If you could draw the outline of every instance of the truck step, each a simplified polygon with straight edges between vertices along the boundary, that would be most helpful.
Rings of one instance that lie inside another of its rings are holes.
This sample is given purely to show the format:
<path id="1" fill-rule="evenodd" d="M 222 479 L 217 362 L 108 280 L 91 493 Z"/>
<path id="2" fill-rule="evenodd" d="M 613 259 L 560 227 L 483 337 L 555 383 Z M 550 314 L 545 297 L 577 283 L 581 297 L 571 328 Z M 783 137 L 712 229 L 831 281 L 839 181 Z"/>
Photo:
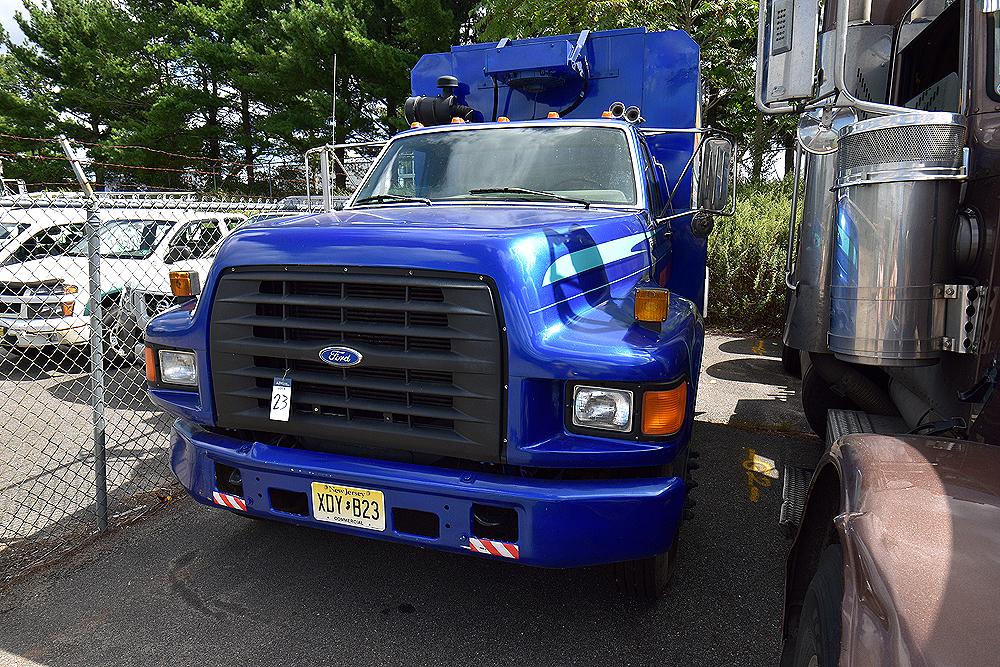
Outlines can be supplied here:
<path id="1" fill-rule="evenodd" d="M 779 524 L 792 532 L 800 525 L 803 514 L 810 482 L 813 474 L 813 469 L 787 463 L 784 467 L 784 475 L 782 495 L 783 499 L 779 516 Z"/>

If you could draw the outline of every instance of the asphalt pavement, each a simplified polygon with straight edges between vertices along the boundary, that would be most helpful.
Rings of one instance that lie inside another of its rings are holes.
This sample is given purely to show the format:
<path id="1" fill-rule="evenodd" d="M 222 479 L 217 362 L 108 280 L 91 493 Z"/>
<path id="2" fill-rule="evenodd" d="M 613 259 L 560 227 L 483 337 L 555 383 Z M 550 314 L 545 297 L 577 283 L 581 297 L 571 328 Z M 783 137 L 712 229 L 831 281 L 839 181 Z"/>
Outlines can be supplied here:
<path id="1" fill-rule="evenodd" d="M 463 556 L 248 519 L 197 505 L 186 497 L 170 503 L 144 520 L 109 532 L 67 558 L 0 591 L 0 664 L 63 666 L 112 665 L 435 665 L 466 662 L 541 665 L 773 665 L 777 660 L 784 561 L 790 542 L 777 522 L 781 496 L 780 473 L 784 462 L 809 463 L 821 450 L 798 414 L 797 382 L 782 374 L 773 341 L 709 336 L 703 368 L 694 446 L 700 453 L 693 518 L 682 527 L 679 560 L 669 592 L 654 608 L 637 607 L 616 595 L 608 569 L 542 570 L 473 555 Z M 774 461 L 774 476 L 750 473 L 763 461 Z"/>

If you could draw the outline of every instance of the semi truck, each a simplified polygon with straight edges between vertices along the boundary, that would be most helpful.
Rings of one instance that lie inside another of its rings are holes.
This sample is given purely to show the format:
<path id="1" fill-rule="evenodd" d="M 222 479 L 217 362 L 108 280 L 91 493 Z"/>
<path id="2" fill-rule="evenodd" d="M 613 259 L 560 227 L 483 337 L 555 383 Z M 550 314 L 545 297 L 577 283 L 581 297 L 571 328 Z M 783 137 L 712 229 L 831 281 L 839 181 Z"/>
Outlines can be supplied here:
<path id="1" fill-rule="evenodd" d="M 1000 139 L 999 5 L 971 0 L 864 1 L 764 0 L 760 3 L 756 103 L 764 114 L 798 114 L 795 169 L 796 197 L 801 189 L 801 220 L 792 206 L 786 273 L 789 301 L 784 333 L 785 348 L 799 356 L 804 414 L 827 447 L 815 469 L 785 466 L 781 520 L 797 530 L 786 571 L 782 665 L 986 664 L 997 660 L 992 611 L 1000 581 L 997 533 L 1000 517 L 1000 397 L 995 392 L 1000 341 L 1000 274 L 998 186 Z"/>
<path id="2" fill-rule="evenodd" d="M 250 224 L 224 241 L 203 283 L 184 271 L 171 275 L 175 293 L 192 298 L 151 320 L 145 330 L 148 389 L 153 402 L 177 417 L 172 430 L 171 468 L 193 499 L 231 512 L 464 554 L 546 567 L 613 565 L 625 592 L 652 600 L 667 583 L 677 549 L 679 527 L 690 507 L 691 434 L 702 353 L 707 296 L 706 241 L 716 215 L 731 214 L 734 194 L 733 141 L 700 125 L 699 46 L 683 31 L 651 32 L 638 28 L 459 46 L 418 59 L 404 113 L 412 126 L 389 139 L 343 210 Z"/>

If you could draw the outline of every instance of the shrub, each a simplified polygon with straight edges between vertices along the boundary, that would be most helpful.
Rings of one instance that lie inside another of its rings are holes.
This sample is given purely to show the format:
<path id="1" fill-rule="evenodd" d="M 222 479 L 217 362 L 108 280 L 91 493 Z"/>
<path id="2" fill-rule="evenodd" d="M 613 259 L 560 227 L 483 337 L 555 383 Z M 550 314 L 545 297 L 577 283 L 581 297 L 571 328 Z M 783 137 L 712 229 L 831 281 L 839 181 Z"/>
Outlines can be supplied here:
<path id="1" fill-rule="evenodd" d="M 708 243 L 708 264 L 710 275 L 708 314 L 707 323 L 712 326 L 743 331 L 765 330 L 771 332 L 780 330 L 783 324 L 785 303 L 784 267 L 792 187 L 790 179 L 779 182 L 743 185 L 738 190 L 736 213 L 732 218 L 718 217 Z"/>

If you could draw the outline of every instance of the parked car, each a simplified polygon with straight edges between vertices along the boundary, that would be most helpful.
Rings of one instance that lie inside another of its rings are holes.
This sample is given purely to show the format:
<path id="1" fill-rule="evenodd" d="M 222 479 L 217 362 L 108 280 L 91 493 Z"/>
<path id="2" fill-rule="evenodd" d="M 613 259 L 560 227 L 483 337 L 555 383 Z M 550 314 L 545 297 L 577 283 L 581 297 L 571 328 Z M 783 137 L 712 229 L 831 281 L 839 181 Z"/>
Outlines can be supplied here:
<path id="1" fill-rule="evenodd" d="M 88 321 L 89 283 L 88 242 L 83 233 L 82 222 L 78 220 L 79 233 L 65 234 L 62 242 L 48 244 L 22 244 L 12 256 L 26 259 L 0 269 L 0 343 L 5 347 L 24 349 L 88 344 L 90 333 Z M 108 338 L 106 342 L 109 354 L 116 357 L 128 356 L 134 348 L 114 335 L 114 325 L 120 318 L 121 294 L 125 285 L 153 284 L 166 274 L 168 264 L 202 255 L 228 233 L 246 221 L 246 215 L 170 209 L 113 209 L 100 212 L 102 223 L 100 235 L 101 271 L 101 295 Z"/>

